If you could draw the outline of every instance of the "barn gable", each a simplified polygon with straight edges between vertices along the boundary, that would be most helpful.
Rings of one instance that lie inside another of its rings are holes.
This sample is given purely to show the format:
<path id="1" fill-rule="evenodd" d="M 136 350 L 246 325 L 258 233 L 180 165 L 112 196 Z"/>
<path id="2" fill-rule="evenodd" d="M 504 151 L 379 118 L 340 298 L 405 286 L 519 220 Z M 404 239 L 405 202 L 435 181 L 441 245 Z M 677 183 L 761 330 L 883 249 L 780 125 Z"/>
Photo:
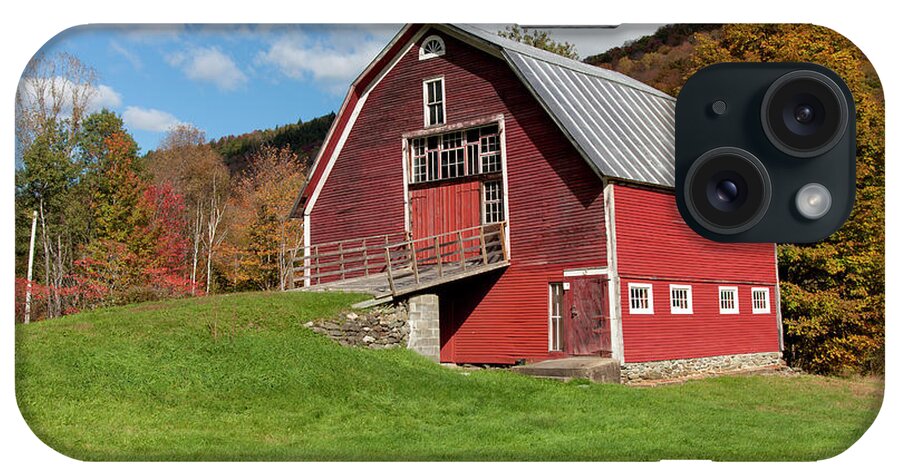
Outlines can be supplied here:
<path id="1" fill-rule="evenodd" d="M 327 174 L 329 158 L 335 155 L 341 134 L 347 126 L 360 97 L 372 86 L 405 44 L 418 33 L 433 28 L 452 35 L 503 59 L 537 100 L 592 169 L 600 176 L 665 187 L 674 187 L 674 98 L 622 74 L 595 67 L 501 37 L 477 26 L 457 25 L 408 25 L 401 30 L 352 85 L 324 145 L 314 163 L 309 177 L 291 211 L 291 217 L 302 218 L 315 191 Z"/>

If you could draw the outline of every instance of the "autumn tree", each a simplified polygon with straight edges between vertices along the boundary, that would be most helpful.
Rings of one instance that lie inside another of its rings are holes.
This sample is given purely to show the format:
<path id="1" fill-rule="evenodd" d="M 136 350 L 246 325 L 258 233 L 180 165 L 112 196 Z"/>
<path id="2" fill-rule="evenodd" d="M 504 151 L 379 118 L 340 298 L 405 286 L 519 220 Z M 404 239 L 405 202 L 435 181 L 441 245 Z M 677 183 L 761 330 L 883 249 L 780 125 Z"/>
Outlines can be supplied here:
<path id="1" fill-rule="evenodd" d="M 168 185 L 185 199 L 184 219 L 189 225 L 192 258 L 189 277 L 195 292 L 199 280 L 199 273 L 202 258 L 206 263 L 206 291 L 209 292 L 212 282 L 212 261 L 216 250 L 223 238 L 222 218 L 224 214 L 228 191 L 229 172 L 221 157 L 206 141 L 204 133 L 192 125 L 177 125 L 169 131 L 157 150 L 148 156 L 147 163 L 154 182 L 158 186 Z"/>
<path id="2" fill-rule="evenodd" d="M 857 179 L 856 202 L 848 222 L 832 236 L 820 243 L 808 245 L 779 245 L 778 250 L 786 349 L 786 356 L 791 363 L 817 372 L 836 373 L 851 371 L 883 371 L 884 359 L 885 257 L 884 106 L 880 83 L 871 65 L 861 52 L 847 39 L 827 28 L 807 25 L 741 25 L 735 24 L 707 33 L 698 33 L 691 66 L 685 73 L 685 78 L 704 66 L 721 62 L 811 62 L 829 67 L 844 79 L 854 96 L 857 114 Z"/>
<path id="3" fill-rule="evenodd" d="M 232 285 L 239 289 L 284 289 L 290 285 L 288 281 L 291 275 L 292 251 L 302 245 L 302 230 L 299 222 L 288 218 L 289 211 L 305 179 L 305 170 L 296 154 L 289 149 L 265 146 L 252 156 L 248 170 L 238 179 L 234 187 L 228 214 L 230 232 L 221 265 Z"/>
<path id="4" fill-rule="evenodd" d="M 560 55 L 577 61 L 578 57 L 574 44 L 568 42 L 554 41 L 549 32 L 543 30 L 533 29 L 516 25 L 506 26 L 505 30 L 497 32 L 499 36 L 516 41 Z"/>

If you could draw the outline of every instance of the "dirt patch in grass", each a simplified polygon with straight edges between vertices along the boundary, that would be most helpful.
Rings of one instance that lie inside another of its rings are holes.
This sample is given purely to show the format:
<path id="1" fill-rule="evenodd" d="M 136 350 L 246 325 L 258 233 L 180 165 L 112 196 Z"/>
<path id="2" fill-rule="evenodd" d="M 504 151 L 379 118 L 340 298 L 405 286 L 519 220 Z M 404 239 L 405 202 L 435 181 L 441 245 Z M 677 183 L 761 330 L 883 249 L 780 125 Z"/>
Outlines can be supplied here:
<path id="1" fill-rule="evenodd" d="M 164 302 L 152 302 L 150 303 L 142 304 L 134 308 L 134 312 L 143 312 L 156 311 L 166 309 L 170 307 L 168 303 Z"/>
<path id="2" fill-rule="evenodd" d="M 84 332 L 92 330 L 94 328 L 94 324 L 90 322 L 80 321 L 71 324 L 71 330 L 75 331 Z"/>

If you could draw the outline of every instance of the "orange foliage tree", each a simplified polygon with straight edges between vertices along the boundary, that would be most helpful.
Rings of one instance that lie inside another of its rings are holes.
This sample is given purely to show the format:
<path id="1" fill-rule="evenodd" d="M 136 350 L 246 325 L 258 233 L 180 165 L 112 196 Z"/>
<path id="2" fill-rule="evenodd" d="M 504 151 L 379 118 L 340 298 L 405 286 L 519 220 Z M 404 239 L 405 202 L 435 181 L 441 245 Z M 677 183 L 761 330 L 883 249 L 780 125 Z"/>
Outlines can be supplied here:
<path id="1" fill-rule="evenodd" d="M 302 227 L 298 220 L 288 220 L 288 213 L 306 177 L 306 171 L 297 155 L 288 148 L 265 146 L 251 156 L 249 168 L 234 183 L 226 214 L 228 234 L 219 257 L 217 269 L 231 287 L 238 290 L 260 289 L 265 290 L 290 288 L 290 268 L 294 249 L 302 245 Z"/>

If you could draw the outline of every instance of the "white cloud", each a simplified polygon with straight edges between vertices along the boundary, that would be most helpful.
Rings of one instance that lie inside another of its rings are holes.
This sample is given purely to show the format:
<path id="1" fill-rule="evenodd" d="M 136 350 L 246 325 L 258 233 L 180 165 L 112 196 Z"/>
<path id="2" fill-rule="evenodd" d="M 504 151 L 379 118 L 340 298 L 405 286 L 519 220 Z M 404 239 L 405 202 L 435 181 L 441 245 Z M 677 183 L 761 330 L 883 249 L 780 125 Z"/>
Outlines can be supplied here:
<path id="1" fill-rule="evenodd" d="M 55 103 L 59 105 L 59 112 L 64 117 L 71 116 L 76 95 L 78 104 L 84 104 L 88 113 L 94 112 L 104 108 L 113 109 L 122 105 L 122 95 L 109 86 L 102 84 L 85 89 L 84 85 L 77 85 L 67 78 L 62 77 L 46 78 L 25 77 L 20 80 L 19 92 L 27 108 L 37 104 L 42 95 L 45 104 L 52 108 L 51 104 Z"/>
<path id="2" fill-rule="evenodd" d="M 320 35 L 312 35 L 296 32 L 285 34 L 275 39 L 266 50 L 259 53 L 256 60 L 260 63 L 273 66 L 284 75 L 290 78 L 299 80 L 312 79 L 329 90 L 340 90 L 346 87 L 384 47 L 396 29 L 391 26 L 380 26 L 369 29 L 358 27 L 333 28 Z"/>
<path id="3" fill-rule="evenodd" d="M 183 123 L 170 113 L 151 108 L 147 109 L 134 106 L 128 106 L 123 113 L 123 119 L 128 128 L 134 130 L 140 130 L 154 132 L 165 132 L 173 127 Z"/>
<path id="4" fill-rule="evenodd" d="M 224 91 L 234 90 L 247 82 L 247 77 L 230 57 L 215 47 L 210 48 L 196 48 L 186 51 L 171 54 L 166 57 L 166 61 L 171 65 L 179 68 L 192 80 L 212 83 Z"/>
<path id="5" fill-rule="evenodd" d="M 100 84 L 96 89 L 95 93 L 91 99 L 89 108 L 92 110 L 99 110 L 103 108 L 111 109 L 120 107 L 122 103 L 122 95 L 116 91 L 112 87 Z"/>

